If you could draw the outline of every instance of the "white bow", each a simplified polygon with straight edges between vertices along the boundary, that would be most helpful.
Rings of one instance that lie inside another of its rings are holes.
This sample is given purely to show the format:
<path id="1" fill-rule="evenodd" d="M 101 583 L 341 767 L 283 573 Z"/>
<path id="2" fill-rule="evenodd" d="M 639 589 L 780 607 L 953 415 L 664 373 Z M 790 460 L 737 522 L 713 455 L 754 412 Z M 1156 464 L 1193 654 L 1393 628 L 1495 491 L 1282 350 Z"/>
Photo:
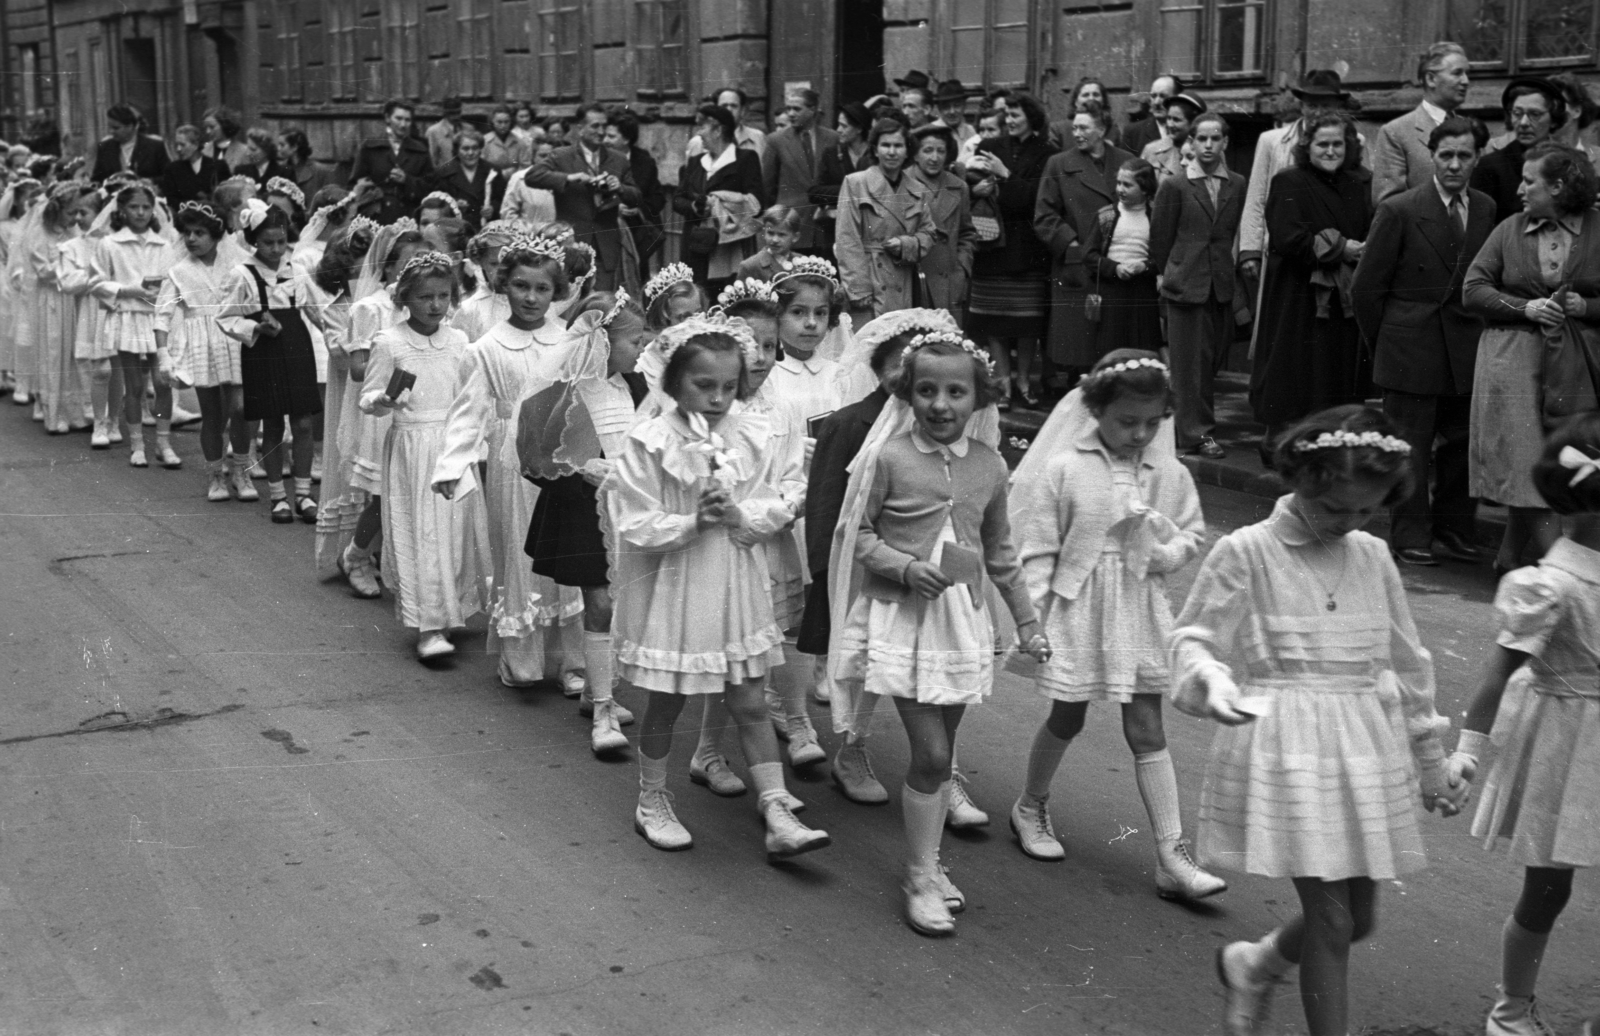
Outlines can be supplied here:
<path id="1" fill-rule="evenodd" d="M 1591 475 L 1600 470 L 1600 459 L 1592 458 L 1574 446 L 1563 446 L 1558 455 L 1558 460 L 1562 467 L 1576 472 L 1569 481 L 1569 487 L 1575 486 Z"/>
<path id="2" fill-rule="evenodd" d="M 237 216 L 237 222 L 243 229 L 253 230 L 264 222 L 270 210 L 268 204 L 257 198 L 250 198 L 244 203 Z"/>

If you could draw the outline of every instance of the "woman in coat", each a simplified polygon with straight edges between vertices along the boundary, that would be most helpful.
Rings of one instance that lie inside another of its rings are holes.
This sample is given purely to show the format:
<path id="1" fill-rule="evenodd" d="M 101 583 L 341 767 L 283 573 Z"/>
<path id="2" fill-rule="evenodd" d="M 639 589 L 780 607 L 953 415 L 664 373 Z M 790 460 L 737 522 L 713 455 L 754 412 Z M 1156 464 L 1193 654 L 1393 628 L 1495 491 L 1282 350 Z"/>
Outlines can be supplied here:
<path id="1" fill-rule="evenodd" d="M 1047 247 L 1033 232 L 1035 205 L 1041 189 L 1041 179 L 1055 150 L 1048 141 L 1047 115 L 1035 99 L 1021 93 L 1005 98 L 1004 136 L 980 141 L 966 170 L 973 196 L 995 198 L 1001 222 L 1003 243 L 975 254 L 969 295 L 967 329 L 991 353 L 998 376 L 1009 381 L 1013 346 L 1017 354 L 1016 386 L 1026 401 L 1033 402 L 1031 374 L 1039 343 L 1046 331 L 1050 297 Z M 1010 407 L 1009 390 L 999 403 L 1002 410 Z"/>
<path id="2" fill-rule="evenodd" d="M 864 106 L 858 102 L 847 102 L 840 105 L 837 120 L 838 146 L 823 149 L 819 162 L 817 180 L 809 193 L 810 202 L 819 206 L 815 224 L 827 234 L 825 240 L 816 246 L 822 250 L 829 249 L 834 238 L 838 197 L 845 177 L 852 173 L 865 171 L 873 166 L 876 160 L 868 144 L 873 119 Z"/>
<path id="3" fill-rule="evenodd" d="M 433 189 L 448 194 L 460 204 L 462 214 L 474 232 L 490 219 L 499 206 L 505 189 L 505 182 L 498 171 L 483 160 L 484 138 L 478 130 L 468 127 L 456 135 L 453 145 L 454 158 L 434 172 Z"/>
<path id="4" fill-rule="evenodd" d="M 943 122 L 934 122 L 913 132 L 910 172 L 927 190 L 925 203 L 933 231 L 933 244 L 918 264 L 920 306 L 948 310 L 959 324 L 963 320 L 976 240 L 970 210 L 970 193 L 965 181 L 947 171 L 957 149 L 954 133 Z"/>
<path id="5" fill-rule="evenodd" d="M 1057 365 L 1079 373 L 1089 370 L 1101 354 L 1098 326 L 1089 319 L 1084 305 L 1091 290 L 1093 270 L 1085 263 L 1087 249 L 1098 229 L 1102 211 L 1108 220 L 1115 212 L 1117 171 L 1135 156 L 1106 142 L 1106 133 L 1112 121 L 1109 110 L 1090 104 L 1074 116 L 1071 129 L 1075 147 L 1051 158 L 1044 170 L 1031 227 L 1051 258 L 1049 269 L 1050 306 L 1049 333 L 1050 355 Z"/>
<path id="6" fill-rule="evenodd" d="M 915 307 L 914 287 L 917 265 L 932 246 L 935 232 L 926 207 L 927 188 L 907 171 L 907 133 L 902 122 L 884 118 L 875 123 L 868 143 L 877 160 L 875 167 L 846 176 L 840 192 L 834 252 L 841 279 L 853 318 L 858 324 L 889 311 Z"/>
<path id="7" fill-rule="evenodd" d="M 686 259 L 697 280 L 712 297 L 735 276 L 739 263 L 757 251 L 757 218 L 764 205 L 764 185 L 759 156 L 753 149 L 738 147 L 733 140 L 736 127 L 732 114 L 723 108 L 710 104 L 699 107 L 695 129 L 704 146 L 701 154 L 687 159 L 679 174 L 679 184 L 673 196 L 673 209 L 684 217 L 683 237 Z M 690 251 L 691 233 L 699 227 L 718 229 L 717 209 L 727 213 L 729 203 L 750 211 L 747 236 L 732 238 L 721 232 L 708 251 Z"/>
<path id="8" fill-rule="evenodd" d="M 1464 306 L 1485 320 L 1475 366 L 1468 461 L 1471 496 L 1506 505 L 1510 514 L 1495 566 L 1502 571 L 1538 560 L 1560 534 L 1560 524 L 1532 483 L 1531 469 L 1541 454 L 1548 421 L 1543 410 L 1542 378 L 1545 334 L 1570 323 L 1588 343 L 1591 352 L 1600 352 L 1600 214 L 1592 208 L 1597 192 L 1595 172 L 1583 153 L 1552 141 L 1529 150 L 1521 174 L 1524 179 L 1523 211 L 1499 222 L 1470 266 L 1464 281 Z M 1550 298 L 1565 283 L 1571 288 L 1562 298 Z"/>
<path id="9" fill-rule="evenodd" d="M 1352 119 L 1340 111 L 1311 118 L 1294 152 L 1295 164 L 1275 175 L 1269 187 L 1265 214 L 1270 244 L 1250 393 L 1257 420 L 1266 426 L 1269 443 L 1285 426 L 1326 408 L 1363 400 L 1370 385 L 1370 357 L 1365 355 L 1349 300 L 1350 283 L 1372 220 L 1371 173 L 1361 167 L 1361 143 Z"/>

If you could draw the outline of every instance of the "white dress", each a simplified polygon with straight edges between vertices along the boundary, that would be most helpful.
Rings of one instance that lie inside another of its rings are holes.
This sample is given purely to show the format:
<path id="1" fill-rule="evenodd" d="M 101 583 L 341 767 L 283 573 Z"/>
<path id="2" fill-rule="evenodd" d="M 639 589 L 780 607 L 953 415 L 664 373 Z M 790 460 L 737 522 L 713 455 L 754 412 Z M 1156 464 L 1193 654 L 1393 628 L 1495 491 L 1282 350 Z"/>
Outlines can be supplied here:
<path id="1" fill-rule="evenodd" d="M 96 239 L 85 235 L 74 235 L 63 242 L 59 250 L 56 271 L 59 289 L 73 301 L 76 311 L 73 351 L 75 360 L 92 363 L 111 360 L 117 351 L 104 331 L 105 310 L 93 293 L 97 278 L 95 266 Z"/>
<path id="2" fill-rule="evenodd" d="M 711 443 L 696 436 L 677 407 L 634 427 L 603 494 L 615 558 L 613 632 L 620 676 L 641 689 L 682 694 L 722 694 L 726 684 L 761 679 L 783 662 L 782 632 L 774 620 L 766 553 L 761 546 L 794 517 L 777 491 L 769 423 L 763 415 L 741 410 L 723 418 Z M 726 526 L 698 529 L 697 512 L 701 493 L 713 484 L 712 455 L 748 530 L 735 537 Z"/>
<path id="3" fill-rule="evenodd" d="M 149 287 L 151 281 L 160 281 L 168 275 L 171 254 L 168 241 L 151 228 L 137 234 L 130 228 L 124 227 L 101 239 L 95 257 L 97 282 L 93 290 L 109 310 L 102 331 L 115 351 L 140 355 L 153 355 L 156 349 L 153 333 L 156 305 L 133 298 L 119 298 L 118 294 L 124 287 Z"/>
<path id="4" fill-rule="evenodd" d="M 32 324 L 38 343 L 37 393 L 46 429 L 52 432 L 65 432 L 75 424 L 83 425 L 88 393 L 86 381 L 75 356 L 77 317 L 77 301 L 64 294 L 59 285 L 62 247 L 70 238 L 41 231 L 33 242 L 29 257 L 37 283 L 36 289 L 20 294 L 26 300 L 31 293 Z"/>
<path id="5" fill-rule="evenodd" d="M 350 544 L 370 494 L 352 488 L 349 481 L 349 466 L 342 452 L 342 424 L 348 415 L 345 401 L 352 389 L 346 345 L 349 339 L 351 302 L 348 292 L 342 291 L 333 299 L 313 281 L 310 287 L 310 297 L 325 326 L 324 337 L 328 350 L 328 376 L 323 414 L 323 468 L 313 562 L 320 577 L 330 577 L 337 573 L 343 552 Z"/>
<path id="6" fill-rule="evenodd" d="M 771 446 L 774 453 L 778 492 L 797 517 L 794 526 L 776 536 L 766 545 L 774 615 L 780 628 L 787 631 L 797 626 L 803 614 L 810 577 L 805 560 L 804 521 L 807 480 L 804 459 L 805 425 L 796 409 L 776 398 L 769 381 L 745 404 L 749 410 L 766 415 L 774 430 Z"/>
<path id="7" fill-rule="evenodd" d="M 811 358 L 803 361 L 793 356 L 787 356 L 775 365 L 767 380 L 779 399 L 793 407 L 800 417 L 804 428 L 806 421 L 831 413 L 844 405 L 840 380 L 841 365 L 837 362 L 814 354 Z"/>
<path id="8" fill-rule="evenodd" d="M 1511 859 L 1524 866 L 1564 868 L 1600 865 L 1600 554 L 1564 538 L 1551 548 L 1537 567 L 1518 568 L 1503 578 L 1495 602 L 1502 629 L 1497 642 L 1503 647 L 1532 656 L 1508 683 L 1492 733 L 1496 756 L 1483 783 L 1471 832 L 1491 846 L 1500 839 L 1509 841 Z"/>
<path id="9" fill-rule="evenodd" d="M 1225 661 L 1243 696 L 1270 696 L 1270 712 L 1245 725 L 1217 728 L 1201 791 L 1197 850 L 1202 864 L 1273 877 L 1390 879 L 1426 866 L 1416 813 L 1421 800 L 1411 760 L 1436 753 L 1439 735 L 1449 724 L 1435 712 L 1432 658 L 1418 639 L 1399 576 L 1384 541 L 1358 530 L 1319 546 L 1315 533 L 1291 513 L 1286 495 L 1268 520 L 1239 530 L 1220 540 L 1203 564 L 1172 636 L 1173 695 L 1193 696 L 1205 671 Z M 1331 587 L 1336 609 L 1327 610 Z"/>
<path id="10" fill-rule="evenodd" d="M 384 446 L 392 418 L 390 412 L 369 413 L 358 404 L 371 380 L 369 356 L 369 370 L 365 381 L 350 380 L 344 395 L 344 407 L 340 421 L 340 453 L 349 470 L 347 479 L 351 488 L 372 495 L 381 495 Z M 394 303 L 389 289 L 385 288 L 353 303 L 350 312 L 347 352 L 371 350 L 378 333 L 406 320 L 407 311 Z"/>
<path id="11" fill-rule="evenodd" d="M 459 501 L 446 500 L 431 489 L 433 473 L 444 447 L 445 425 L 450 406 L 460 387 L 459 368 L 467 343 L 460 331 L 443 325 L 431 336 L 419 335 L 404 321 L 376 335 L 361 403 L 369 411 L 383 395 L 394 370 L 399 367 L 417 376 L 406 407 L 394 410 L 383 457 L 383 531 L 382 578 L 395 596 L 397 618 L 406 626 L 426 631 L 460 628 L 470 616 L 484 610 L 490 576 L 488 534 L 481 495 L 475 493 Z"/>
<path id="12" fill-rule="evenodd" d="M 225 333 L 216 320 L 227 298 L 225 285 L 229 271 L 218 254 L 209 265 L 187 254 L 169 270 L 158 295 L 153 328 L 166 332 L 169 357 L 177 368 L 187 373 L 196 388 L 243 384 L 240 341 Z"/>
<path id="13" fill-rule="evenodd" d="M 17 247 L 21 231 L 21 221 L 9 218 L 0 218 L 0 371 L 16 373 L 18 366 L 16 346 L 18 297 L 10 277 L 5 274 L 12 252 Z"/>
<path id="14" fill-rule="evenodd" d="M 492 329 L 509 319 L 511 312 L 509 300 L 505 295 L 486 291 L 481 291 L 464 301 L 451 318 L 451 325 L 465 332 L 470 342 L 476 342 Z"/>
<path id="15" fill-rule="evenodd" d="M 525 332 L 503 322 L 468 347 L 461 363 L 461 387 L 451 405 L 443 449 L 431 480 L 459 480 L 456 500 L 475 488 L 479 455 L 487 447 L 486 483 L 483 496 L 494 572 L 489 609 L 489 651 L 501 653 L 501 678 L 510 685 L 534 684 L 548 676 L 543 647 L 544 630 L 575 619 L 583 612 L 583 596 L 577 587 L 560 587 L 548 578 L 535 574 L 523 549 L 540 489 L 523 477 L 515 441 L 518 409 L 541 375 L 546 376 L 562 356 L 556 347 L 566 338 L 565 329 L 547 320 L 544 327 Z"/>

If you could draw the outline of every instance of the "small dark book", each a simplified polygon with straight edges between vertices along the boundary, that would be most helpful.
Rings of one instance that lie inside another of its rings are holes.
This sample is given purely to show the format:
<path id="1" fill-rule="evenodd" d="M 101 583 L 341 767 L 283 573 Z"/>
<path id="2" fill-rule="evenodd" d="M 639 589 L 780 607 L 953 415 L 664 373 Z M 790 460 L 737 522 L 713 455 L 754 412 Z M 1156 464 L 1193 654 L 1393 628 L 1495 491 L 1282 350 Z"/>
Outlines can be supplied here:
<path id="1" fill-rule="evenodd" d="M 402 368 L 396 367 L 392 373 L 387 386 L 386 395 L 392 401 L 398 401 L 401 394 L 413 387 L 416 380 L 416 375 Z"/>

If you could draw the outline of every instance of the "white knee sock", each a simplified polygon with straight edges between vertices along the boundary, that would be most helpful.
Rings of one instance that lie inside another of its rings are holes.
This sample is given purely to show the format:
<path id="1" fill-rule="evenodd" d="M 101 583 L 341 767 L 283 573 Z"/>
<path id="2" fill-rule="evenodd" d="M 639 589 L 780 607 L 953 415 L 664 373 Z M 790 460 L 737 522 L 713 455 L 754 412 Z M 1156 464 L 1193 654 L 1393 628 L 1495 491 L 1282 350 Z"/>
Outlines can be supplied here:
<path id="1" fill-rule="evenodd" d="M 939 857 L 939 849 L 950 791 L 950 782 L 946 781 L 933 793 L 920 793 L 907 784 L 902 787 L 902 807 L 907 846 L 907 867 L 912 876 L 937 872 Z"/>
<path id="2" fill-rule="evenodd" d="M 613 699 L 614 661 L 612 650 L 613 640 L 611 633 L 584 632 L 583 637 L 583 657 L 586 665 L 589 690 L 593 700 L 597 703 Z"/>
<path id="3" fill-rule="evenodd" d="M 757 795 L 758 812 L 763 814 L 771 801 L 782 801 L 786 795 L 783 773 L 783 766 L 781 762 L 769 762 L 751 764 L 749 770 Z"/>
<path id="4" fill-rule="evenodd" d="M 1178 840 L 1183 835 L 1176 777 L 1169 750 L 1165 749 L 1135 756 L 1136 781 L 1149 815 L 1158 845 Z"/>
<path id="5" fill-rule="evenodd" d="M 560 623 L 558 636 L 561 659 L 560 667 L 562 672 L 576 671 L 579 667 L 581 659 L 586 659 L 587 647 L 585 634 L 580 616 L 575 616 Z M 591 692 L 593 689 L 594 677 L 592 671 L 588 676 Z"/>
<path id="6" fill-rule="evenodd" d="M 661 791 L 665 789 L 666 779 L 666 757 L 659 759 L 652 759 L 641 749 L 638 754 L 640 773 L 640 787 L 642 792 L 655 791 Z"/>
<path id="7" fill-rule="evenodd" d="M 786 641 L 783 646 L 785 664 L 773 671 L 769 684 L 778 694 L 787 717 L 793 719 L 809 719 L 806 702 L 808 682 L 813 670 L 810 656 L 802 655 L 792 642 Z"/>

